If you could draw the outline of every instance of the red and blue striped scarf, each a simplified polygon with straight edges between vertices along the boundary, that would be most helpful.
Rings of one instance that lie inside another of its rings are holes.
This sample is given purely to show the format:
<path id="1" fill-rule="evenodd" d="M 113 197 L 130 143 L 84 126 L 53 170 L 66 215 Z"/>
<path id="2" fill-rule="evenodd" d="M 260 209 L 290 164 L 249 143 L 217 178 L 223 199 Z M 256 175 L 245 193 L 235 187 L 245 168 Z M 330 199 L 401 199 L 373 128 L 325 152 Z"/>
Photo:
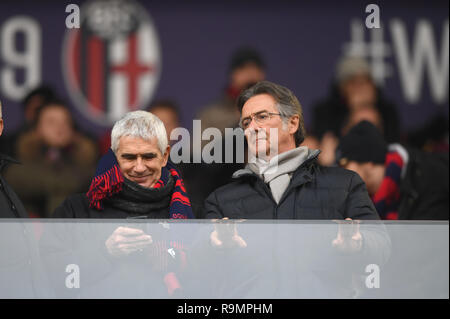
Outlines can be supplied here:
<path id="1" fill-rule="evenodd" d="M 90 208 L 98 210 L 103 210 L 103 200 L 111 197 L 121 191 L 124 183 L 124 177 L 121 171 L 115 155 L 111 149 L 100 159 L 94 178 L 91 183 L 90 188 L 86 195 L 88 199 Z M 169 219 L 187 219 L 194 218 L 190 202 L 185 189 L 183 181 L 178 171 L 174 165 L 168 161 L 166 166 L 162 168 L 161 177 L 153 188 L 160 188 L 167 184 L 170 173 L 175 183 L 169 209 Z"/>
<path id="2" fill-rule="evenodd" d="M 398 210 L 400 202 L 400 187 L 402 170 L 405 164 L 404 160 L 398 152 L 393 151 L 387 153 L 385 164 L 385 175 L 379 188 L 372 198 L 377 211 L 382 219 L 389 220 L 398 220 Z"/>

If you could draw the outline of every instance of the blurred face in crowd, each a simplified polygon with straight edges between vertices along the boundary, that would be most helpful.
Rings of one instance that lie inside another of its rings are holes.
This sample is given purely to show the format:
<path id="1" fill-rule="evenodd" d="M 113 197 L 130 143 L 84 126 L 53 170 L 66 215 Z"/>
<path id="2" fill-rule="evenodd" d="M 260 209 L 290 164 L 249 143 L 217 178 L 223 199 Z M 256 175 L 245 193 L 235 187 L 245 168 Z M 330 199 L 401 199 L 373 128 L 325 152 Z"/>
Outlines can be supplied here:
<path id="1" fill-rule="evenodd" d="M 385 169 L 384 165 L 376 164 L 371 162 L 361 163 L 354 161 L 350 161 L 342 166 L 347 169 L 356 172 L 362 179 L 365 183 L 369 194 L 372 196 L 377 192 L 380 186 L 385 174 Z"/>
<path id="2" fill-rule="evenodd" d="M 347 124 L 343 128 L 341 134 L 346 135 L 350 129 L 362 121 L 368 121 L 380 130 L 380 132 L 383 132 L 383 122 L 380 114 L 378 110 L 372 107 L 364 107 L 350 113 L 349 118 Z"/>
<path id="3" fill-rule="evenodd" d="M 242 66 L 232 71 L 231 76 L 231 82 L 232 86 L 240 90 L 247 88 L 251 84 L 256 83 L 265 79 L 265 73 L 263 69 L 254 63 L 247 63 Z"/>
<path id="4" fill-rule="evenodd" d="M 51 105 L 42 110 L 39 117 L 36 129 L 43 140 L 48 146 L 60 148 L 68 146 L 72 141 L 74 133 L 72 119 L 68 110 L 61 106 L 57 105 Z"/>
<path id="5" fill-rule="evenodd" d="M 161 154 L 156 137 L 150 140 L 129 136 L 122 136 L 119 141 L 118 148 L 116 152 L 116 156 L 121 170 L 126 178 L 146 188 L 152 188 L 157 182 L 160 179 L 162 167 L 166 166 L 170 150 L 170 146 L 168 146 L 165 153 Z"/>
<path id="6" fill-rule="evenodd" d="M 157 106 L 153 108 L 152 108 L 150 112 L 157 116 L 164 124 L 167 133 L 168 141 L 170 141 L 170 135 L 173 129 L 179 127 L 179 122 L 178 115 L 172 109 L 164 107 L 165 106 Z"/>
<path id="7" fill-rule="evenodd" d="M 277 137 L 278 154 L 285 152 L 296 147 L 295 143 L 294 134 L 297 130 L 299 126 L 299 119 L 297 115 L 290 118 L 287 124 L 283 123 L 281 116 L 276 114 L 280 114 L 275 100 L 270 94 L 260 94 L 252 97 L 243 105 L 241 117 L 241 123 L 248 123 L 252 117 L 259 114 L 272 113 L 276 113 L 263 119 L 260 118 L 260 124 L 254 117 L 249 124 L 243 126 L 250 150 L 254 155 L 261 154 L 270 155 L 271 153 L 275 156 L 273 145 L 271 147 L 271 128 L 276 129 Z"/>
<path id="8" fill-rule="evenodd" d="M 375 86 L 373 82 L 368 75 L 362 74 L 357 74 L 342 82 L 340 87 L 342 96 L 344 97 L 350 109 L 354 111 L 365 107 L 374 107 L 376 102 L 376 90 Z"/>

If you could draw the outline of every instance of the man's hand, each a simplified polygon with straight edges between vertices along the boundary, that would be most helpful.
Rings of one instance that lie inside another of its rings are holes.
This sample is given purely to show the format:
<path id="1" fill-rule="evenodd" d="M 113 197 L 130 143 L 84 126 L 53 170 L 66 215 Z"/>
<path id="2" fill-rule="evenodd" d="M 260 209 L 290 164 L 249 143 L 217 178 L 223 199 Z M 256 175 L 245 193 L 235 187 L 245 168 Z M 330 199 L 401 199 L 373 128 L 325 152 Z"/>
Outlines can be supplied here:
<path id="1" fill-rule="evenodd" d="M 148 247 L 152 242 L 152 236 L 145 234 L 142 230 L 133 228 L 125 227 L 118 227 L 105 242 L 106 247 L 108 251 L 111 255 L 116 257 L 125 256 L 137 251 L 141 251 Z"/>
<path id="2" fill-rule="evenodd" d="M 360 225 L 358 220 L 354 220 L 354 221 L 350 218 L 346 218 L 345 221 L 338 221 L 338 231 L 337 236 L 332 242 L 332 246 L 336 248 L 339 251 L 345 253 L 352 253 L 360 251 L 362 247 L 362 236 L 359 230 Z"/>
<path id="3" fill-rule="evenodd" d="M 245 241 L 242 237 L 238 235 L 236 226 L 236 222 L 227 221 L 230 220 L 226 217 L 221 220 L 213 220 L 217 223 L 214 226 L 214 231 L 211 233 L 210 238 L 211 244 L 215 247 L 222 247 L 226 248 L 239 247 L 243 248 L 248 246 Z"/>

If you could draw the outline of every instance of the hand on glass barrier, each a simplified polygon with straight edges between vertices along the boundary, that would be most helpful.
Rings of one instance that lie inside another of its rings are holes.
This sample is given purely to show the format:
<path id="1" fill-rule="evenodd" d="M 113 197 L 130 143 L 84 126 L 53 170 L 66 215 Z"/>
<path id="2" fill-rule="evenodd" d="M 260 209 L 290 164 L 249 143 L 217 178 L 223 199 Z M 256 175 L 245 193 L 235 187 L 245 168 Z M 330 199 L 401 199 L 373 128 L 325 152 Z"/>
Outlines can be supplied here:
<path id="1" fill-rule="evenodd" d="M 215 247 L 221 247 L 225 248 L 240 247 L 244 248 L 247 247 L 247 244 L 243 238 L 238 234 L 235 221 L 232 221 L 227 218 L 224 218 L 220 220 L 214 220 L 215 224 L 214 225 L 214 230 L 211 234 L 210 237 L 211 244 Z"/>
<path id="2" fill-rule="evenodd" d="M 360 220 L 353 220 L 350 218 L 346 218 L 344 221 L 340 220 L 335 221 L 338 223 L 338 232 L 336 238 L 332 242 L 332 246 L 342 253 L 352 253 L 360 251 L 362 247 L 362 236 L 360 232 Z"/>
<path id="3" fill-rule="evenodd" d="M 121 226 L 116 229 L 106 241 L 105 244 L 108 252 L 113 256 L 118 257 L 125 256 L 138 251 L 142 251 L 148 247 L 152 242 L 152 236 L 145 234 L 143 230 L 134 228 L 124 227 Z"/>

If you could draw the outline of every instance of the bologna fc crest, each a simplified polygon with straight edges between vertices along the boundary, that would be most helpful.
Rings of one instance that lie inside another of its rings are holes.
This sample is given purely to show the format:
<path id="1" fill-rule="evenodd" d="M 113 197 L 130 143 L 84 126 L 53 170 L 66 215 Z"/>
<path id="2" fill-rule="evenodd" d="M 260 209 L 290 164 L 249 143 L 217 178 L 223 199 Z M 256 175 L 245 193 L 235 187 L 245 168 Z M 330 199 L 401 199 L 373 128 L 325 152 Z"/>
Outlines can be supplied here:
<path id="1" fill-rule="evenodd" d="M 136 1 L 122 0 L 95 0 L 85 4 L 81 9 L 81 23 L 79 29 L 70 29 L 66 32 L 63 51 L 62 65 L 66 85 L 74 104 L 90 119 L 99 124 L 110 125 L 123 116 L 127 112 L 147 107 L 155 91 L 161 70 L 161 63 L 159 41 L 155 29 L 149 16 L 144 9 Z"/>

